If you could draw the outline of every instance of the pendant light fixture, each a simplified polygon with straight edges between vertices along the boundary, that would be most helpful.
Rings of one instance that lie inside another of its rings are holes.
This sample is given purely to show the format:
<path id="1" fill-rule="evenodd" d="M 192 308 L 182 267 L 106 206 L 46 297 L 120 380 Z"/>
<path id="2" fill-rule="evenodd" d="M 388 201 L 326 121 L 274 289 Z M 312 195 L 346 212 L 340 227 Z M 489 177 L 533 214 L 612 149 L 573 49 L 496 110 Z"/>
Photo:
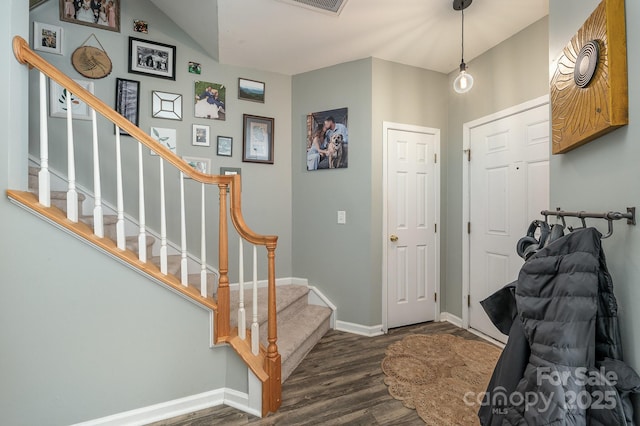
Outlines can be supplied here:
<path id="1" fill-rule="evenodd" d="M 461 29 L 462 27 L 461 36 L 461 56 L 460 71 L 453 84 L 454 90 L 458 93 L 466 93 L 472 88 L 474 80 L 472 76 L 467 71 L 467 66 L 464 60 L 464 10 L 471 4 L 473 0 L 453 0 L 453 9 L 461 11 L 462 22 Z"/>

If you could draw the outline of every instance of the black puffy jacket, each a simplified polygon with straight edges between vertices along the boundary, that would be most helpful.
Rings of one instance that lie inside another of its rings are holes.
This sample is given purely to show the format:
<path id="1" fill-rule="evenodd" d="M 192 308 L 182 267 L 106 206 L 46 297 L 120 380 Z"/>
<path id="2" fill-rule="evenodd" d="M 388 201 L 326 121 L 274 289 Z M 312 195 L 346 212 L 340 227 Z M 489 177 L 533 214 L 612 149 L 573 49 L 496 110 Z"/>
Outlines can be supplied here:
<path id="1" fill-rule="evenodd" d="M 640 390 L 640 377 L 622 362 L 621 341 L 617 317 L 617 307 L 611 278 L 607 270 L 599 233 L 594 227 L 576 231 L 555 241 L 531 257 L 522 268 L 515 286 L 516 325 L 521 328 L 526 339 L 518 339 L 529 348 L 517 348 L 507 345 L 495 371 L 487 395 L 495 394 L 502 385 L 496 377 L 505 376 L 504 366 L 518 365 L 521 378 L 515 388 L 511 387 L 507 405 L 491 411 L 491 400 L 479 411 L 482 425 L 633 425 L 633 414 L 628 394 Z M 494 312 L 487 311 L 492 319 L 496 316 L 496 304 L 482 303 L 485 308 L 493 306 Z M 528 353 L 527 363 L 509 357 L 521 357 Z"/>

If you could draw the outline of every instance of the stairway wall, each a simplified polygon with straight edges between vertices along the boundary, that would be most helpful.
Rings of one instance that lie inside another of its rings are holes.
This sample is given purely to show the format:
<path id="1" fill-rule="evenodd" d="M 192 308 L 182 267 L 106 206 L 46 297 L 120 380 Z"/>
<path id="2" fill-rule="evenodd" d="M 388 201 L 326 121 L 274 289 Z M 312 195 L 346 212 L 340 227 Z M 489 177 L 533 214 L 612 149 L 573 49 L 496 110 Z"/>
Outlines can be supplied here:
<path id="1" fill-rule="evenodd" d="M 247 393 L 247 371 L 228 347 L 209 348 L 210 324 L 209 313 L 96 250 L 88 248 L 86 244 L 2 199 L 0 203 L 0 234 L 6 243 L 0 245 L 0 262 L 2 271 L 0 307 L 0 377 L 0 423 L 13 425 L 68 424 L 84 421 L 225 387 Z M 246 378 L 228 383 L 228 377 Z"/>
<path id="2" fill-rule="evenodd" d="M 51 1 L 33 10 L 29 16 L 31 26 L 34 21 L 62 26 L 64 35 L 63 55 L 36 52 L 74 79 L 88 80 L 75 71 L 70 62 L 71 53 L 94 32 L 113 62 L 113 72 L 103 79 L 93 80 L 96 95 L 109 105 L 114 105 L 116 77 L 140 81 L 139 126 L 143 131 L 150 132 L 150 126 L 175 129 L 177 133 L 177 155 L 210 158 L 212 162 L 212 172 L 219 173 L 220 167 L 240 167 L 243 179 L 243 211 L 247 224 L 259 233 L 279 235 L 276 257 L 277 276 L 291 276 L 291 124 L 291 76 L 220 64 L 209 56 L 197 43 L 149 0 L 122 1 L 120 33 L 59 21 L 59 2 Z M 128 43 L 129 36 L 176 46 L 176 81 L 128 73 Z M 245 163 L 241 162 L 243 128 L 242 117 L 244 113 L 275 118 L 274 165 Z M 194 118 L 194 83 L 197 79 L 226 85 L 226 121 Z M 115 139 L 113 126 L 99 120 L 99 130 L 103 198 L 115 206 Z M 131 137 L 122 137 L 123 158 L 124 202 L 126 212 L 134 217 L 138 216 L 138 172 L 137 143 Z M 93 189 L 91 134 L 90 121 L 74 120 L 74 132 L 78 183 Z M 159 175 L 159 159 L 143 149 L 146 189 L 146 225 L 152 229 L 160 231 L 159 207 L 160 203 L 159 186 L 153 186 Z M 173 168 L 166 167 L 167 229 L 169 241 L 180 242 L 179 199 L 179 176 Z M 185 184 L 187 195 L 187 238 L 190 251 L 200 252 L 200 185 L 188 179 Z M 181 94 L 183 98 L 183 120 L 154 119 L 150 113 L 153 90 Z M 48 122 L 51 142 L 50 155 L 51 168 L 67 172 L 66 119 L 52 118 Z M 30 117 L 29 153 L 39 155 L 38 88 L 37 72 L 31 72 L 29 85 Z M 266 84 L 266 103 L 238 100 L 237 89 L 239 77 L 262 81 Z M 207 188 L 207 198 L 210 204 L 207 214 L 214 220 L 208 224 L 207 234 L 209 241 L 217 241 L 217 226 L 213 226 L 217 217 L 217 188 Z M 210 125 L 211 147 L 192 146 L 192 124 Z M 219 134 L 233 138 L 233 157 L 216 156 L 216 138 Z M 143 19 L 149 23 L 149 34 L 135 33 L 133 29 L 133 19 Z M 187 61 L 202 63 L 202 75 L 188 74 Z M 266 261 L 259 264 L 259 279 L 267 279 Z M 230 252 L 237 253 L 237 237 L 232 233 L 230 239 Z M 211 260 L 217 255 L 217 244 L 211 244 L 207 251 Z M 237 281 L 237 265 L 230 264 L 231 281 Z M 193 7 L 194 13 L 210 13 Z M 247 274 L 251 273 L 251 265 L 247 265 Z"/>

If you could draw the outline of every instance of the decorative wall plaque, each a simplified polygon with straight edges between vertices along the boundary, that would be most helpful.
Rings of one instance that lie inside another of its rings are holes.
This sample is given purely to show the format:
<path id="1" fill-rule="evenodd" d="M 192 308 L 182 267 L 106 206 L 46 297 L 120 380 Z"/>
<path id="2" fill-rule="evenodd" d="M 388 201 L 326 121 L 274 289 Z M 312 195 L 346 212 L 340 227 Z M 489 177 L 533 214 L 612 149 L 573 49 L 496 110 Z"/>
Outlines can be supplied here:
<path id="1" fill-rule="evenodd" d="M 603 0 L 563 50 L 551 82 L 550 92 L 551 96 L 553 154 L 564 153 L 595 139 L 628 123 L 628 103 L 625 10 L 624 0 Z"/>

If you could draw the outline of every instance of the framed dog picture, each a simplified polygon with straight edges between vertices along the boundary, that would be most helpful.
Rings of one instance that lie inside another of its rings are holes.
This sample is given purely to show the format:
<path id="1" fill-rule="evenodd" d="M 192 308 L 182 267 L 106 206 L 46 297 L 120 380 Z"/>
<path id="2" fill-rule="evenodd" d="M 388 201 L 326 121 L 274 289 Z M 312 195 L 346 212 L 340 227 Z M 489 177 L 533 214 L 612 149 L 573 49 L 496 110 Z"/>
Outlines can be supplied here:
<path id="1" fill-rule="evenodd" d="M 323 169 L 335 169 L 348 167 L 348 147 L 349 143 L 348 132 L 348 108 L 337 109 L 313 113 L 307 115 L 307 138 L 306 142 L 307 162 L 307 170 L 312 171 Z"/>

